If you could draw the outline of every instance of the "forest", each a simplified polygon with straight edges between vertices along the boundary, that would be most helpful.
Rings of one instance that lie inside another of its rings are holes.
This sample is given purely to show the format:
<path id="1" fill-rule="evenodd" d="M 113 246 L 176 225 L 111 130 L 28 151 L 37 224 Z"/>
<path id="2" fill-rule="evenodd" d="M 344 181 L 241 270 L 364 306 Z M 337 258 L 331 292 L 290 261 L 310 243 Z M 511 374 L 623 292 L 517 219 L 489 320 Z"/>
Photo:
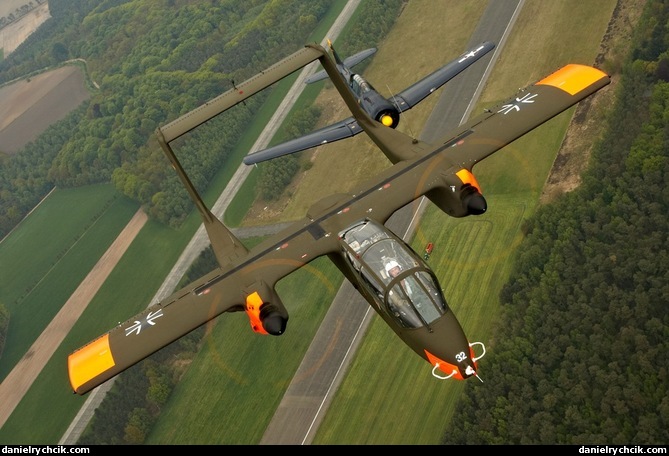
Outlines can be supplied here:
<path id="1" fill-rule="evenodd" d="M 443 444 L 666 444 L 669 440 L 669 257 L 668 245 L 669 172 L 669 5 L 661 1 L 649 1 L 639 26 L 608 123 L 608 132 L 596 146 L 581 187 L 539 210 L 525 227 L 525 238 L 518 251 L 515 270 L 500 296 L 505 315 L 497 327 L 496 356 L 485 366 L 490 379 L 485 389 L 468 386 L 454 417 L 454 428 L 444 433 Z"/>
<path id="2" fill-rule="evenodd" d="M 279 0 L 227 1 L 162 0 L 149 2 L 134 0 L 51 0 L 49 4 L 52 17 L 21 46 L 0 64 L 0 83 L 58 66 L 68 59 L 79 58 L 86 60 L 91 79 L 99 83 L 100 89 L 93 92 L 90 100 L 62 121 L 55 124 L 14 156 L 0 155 L 0 235 L 4 236 L 55 186 L 65 188 L 112 181 L 120 192 L 143 204 L 150 216 L 167 224 L 178 225 L 192 207 L 190 201 L 152 137 L 157 126 L 179 116 L 231 88 L 234 80 L 242 80 L 300 48 L 332 4 L 332 0 L 298 1 Z M 234 115 L 219 117 L 189 137 L 183 146 L 183 163 L 196 187 L 205 189 L 214 172 L 224 166 L 226 155 L 263 99 L 259 96 L 234 110 Z"/>

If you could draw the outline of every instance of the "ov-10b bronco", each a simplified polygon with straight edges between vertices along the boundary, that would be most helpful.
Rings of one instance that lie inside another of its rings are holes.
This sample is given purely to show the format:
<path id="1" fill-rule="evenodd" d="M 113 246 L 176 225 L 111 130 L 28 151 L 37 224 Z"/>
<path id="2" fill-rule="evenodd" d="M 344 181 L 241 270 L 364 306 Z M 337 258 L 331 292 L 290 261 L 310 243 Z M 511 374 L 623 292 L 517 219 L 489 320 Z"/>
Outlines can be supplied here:
<path id="1" fill-rule="evenodd" d="M 239 311 L 247 313 L 251 329 L 260 334 L 282 335 L 285 331 L 290 314 L 275 289 L 278 281 L 318 257 L 326 256 L 330 259 L 402 341 L 428 362 L 434 375 L 442 378 L 465 379 L 478 375 L 477 361 L 485 352 L 484 345 L 470 342 L 444 296 L 438 279 L 423 258 L 384 225 L 395 211 L 424 195 L 450 217 L 475 216 L 486 212 L 487 204 L 472 170 L 475 165 L 500 149 L 608 84 L 610 78 L 597 68 L 575 64 L 566 65 L 468 122 L 446 133 L 438 141 L 427 143 L 405 134 L 371 115 L 361 104 L 335 58 L 321 45 L 309 44 L 255 76 L 170 123 L 157 129 L 158 140 L 200 212 L 218 264 L 215 269 L 71 353 L 68 358 L 69 380 L 74 393 L 84 394 L 175 340 L 224 313 Z M 206 206 L 173 152 L 170 143 L 205 122 L 315 60 L 319 61 L 349 109 L 355 122 L 384 153 L 392 165 L 349 192 L 334 194 L 315 203 L 303 218 L 252 248 L 247 248 Z"/>

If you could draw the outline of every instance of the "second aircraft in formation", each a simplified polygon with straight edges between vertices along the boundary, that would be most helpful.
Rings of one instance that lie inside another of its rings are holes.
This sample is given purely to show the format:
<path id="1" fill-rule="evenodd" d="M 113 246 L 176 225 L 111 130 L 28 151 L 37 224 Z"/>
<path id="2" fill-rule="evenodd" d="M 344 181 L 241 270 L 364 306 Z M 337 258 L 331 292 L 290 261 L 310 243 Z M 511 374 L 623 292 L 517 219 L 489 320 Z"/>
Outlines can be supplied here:
<path id="1" fill-rule="evenodd" d="M 375 48 L 364 50 L 342 61 L 334 49 L 332 43 L 328 41 L 331 54 L 335 61 L 337 70 L 341 76 L 345 80 L 360 106 L 371 118 L 390 128 L 395 128 L 399 125 L 401 113 L 412 108 L 489 52 L 496 46 L 490 42 L 484 42 L 461 55 L 457 58 L 399 93 L 388 98 L 383 97 L 362 75 L 353 72 L 351 68 L 376 52 Z M 356 118 L 352 116 L 345 119 L 300 137 L 248 155 L 242 160 L 245 164 L 250 165 L 354 136 L 363 131 Z M 323 70 L 306 79 L 304 83 L 312 83 L 327 78 L 326 70 Z"/>

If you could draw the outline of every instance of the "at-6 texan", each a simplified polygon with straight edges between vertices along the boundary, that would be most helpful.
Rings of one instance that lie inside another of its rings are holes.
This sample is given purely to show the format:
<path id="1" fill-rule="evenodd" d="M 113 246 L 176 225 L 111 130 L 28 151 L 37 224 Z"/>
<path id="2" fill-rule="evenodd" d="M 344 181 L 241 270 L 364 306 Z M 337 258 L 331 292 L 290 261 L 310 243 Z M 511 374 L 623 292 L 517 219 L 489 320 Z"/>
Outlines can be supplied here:
<path id="1" fill-rule="evenodd" d="M 342 62 L 330 41 L 328 42 L 331 54 L 335 61 L 337 70 L 348 85 L 362 109 L 373 119 L 387 127 L 396 128 L 400 121 L 400 113 L 409 110 L 441 87 L 493 49 L 495 45 L 490 42 L 484 42 L 465 52 L 457 58 L 412 85 L 401 92 L 388 98 L 383 97 L 362 75 L 353 72 L 351 68 L 376 52 L 375 48 L 367 49 L 347 58 Z M 246 165 L 254 164 L 354 136 L 363 131 L 356 118 L 352 116 L 328 126 L 286 142 L 249 154 L 242 160 Z M 311 83 L 327 78 L 327 73 L 325 69 L 306 79 L 304 83 Z"/>
<path id="2" fill-rule="evenodd" d="M 437 277 L 421 257 L 384 225 L 395 211 L 424 195 L 448 215 L 459 218 L 486 212 L 487 205 L 472 171 L 475 164 L 608 84 L 610 77 L 596 68 L 575 64 L 567 65 L 516 94 L 511 98 L 429 144 L 387 127 L 370 116 L 359 104 L 349 85 L 337 68 L 337 63 L 321 45 L 310 44 L 236 87 L 157 130 L 158 140 L 200 212 L 218 263 L 217 268 L 73 352 L 68 357 L 69 380 L 74 393 L 84 394 L 158 350 L 225 312 L 242 311 L 247 314 L 252 328 L 256 333 L 278 335 L 285 333 L 289 313 L 274 288 L 279 280 L 318 257 L 327 255 L 402 341 L 428 362 L 434 375 L 443 378 L 464 379 L 479 375 L 477 361 L 486 350 L 475 350 L 446 301 Z M 178 161 L 170 145 L 175 139 L 318 58 L 356 121 L 393 164 L 349 192 L 331 195 L 314 204 L 303 218 L 249 250 L 208 209 Z"/>

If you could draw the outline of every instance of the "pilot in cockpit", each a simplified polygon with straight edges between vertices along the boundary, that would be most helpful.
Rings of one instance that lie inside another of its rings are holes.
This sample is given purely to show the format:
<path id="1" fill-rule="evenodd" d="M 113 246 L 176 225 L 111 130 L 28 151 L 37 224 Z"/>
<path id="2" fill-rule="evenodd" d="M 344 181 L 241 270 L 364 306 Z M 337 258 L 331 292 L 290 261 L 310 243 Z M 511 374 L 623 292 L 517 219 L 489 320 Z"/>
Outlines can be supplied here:
<path id="1" fill-rule="evenodd" d="M 394 260 L 390 260 L 390 261 L 386 263 L 385 268 L 386 271 L 389 276 L 394 278 L 395 277 L 401 272 L 401 268 L 399 264 Z"/>
<path id="2" fill-rule="evenodd" d="M 398 276 L 402 270 L 401 266 L 394 260 L 391 260 L 385 264 L 385 270 L 388 275 L 389 279 L 391 280 Z M 410 298 L 411 293 L 411 289 L 408 283 L 404 279 L 399 282 L 399 287 L 405 292 L 399 294 L 405 294 Z M 391 290 L 388 295 L 391 296 L 395 293 Z M 393 290 L 397 289 L 398 285 L 393 286 Z M 406 298 L 402 295 L 401 300 Z M 401 298 L 399 297 L 395 297 L 396 300 Z"/>
<path id="3" fill-rule="evenodd" d="M 385 268 L 386 272 L 391 280 L 399 275 L 402 269 L 398 262 L 394 260 L 391 260 L 386 263 Z M 402 287 L 409 295 L 409 297 L 411 293 L 411 289 L 409 285 L 405 280 L 400 281 Z"/>
<path id="4" fill-rule="evenodd" d="M 412 290 L 411 286 L 405 278 L 396 283 L 387 294 L 387 304 L 392 313 L 410 327 L 418 327 L 421 323 L 410 302 L 412 298 Z M 402 269 L 398 262 L 394 260 L 389 260 L 384 267 L 385 271 L 391 280 L 396 277 L 401 273 Z"/>

